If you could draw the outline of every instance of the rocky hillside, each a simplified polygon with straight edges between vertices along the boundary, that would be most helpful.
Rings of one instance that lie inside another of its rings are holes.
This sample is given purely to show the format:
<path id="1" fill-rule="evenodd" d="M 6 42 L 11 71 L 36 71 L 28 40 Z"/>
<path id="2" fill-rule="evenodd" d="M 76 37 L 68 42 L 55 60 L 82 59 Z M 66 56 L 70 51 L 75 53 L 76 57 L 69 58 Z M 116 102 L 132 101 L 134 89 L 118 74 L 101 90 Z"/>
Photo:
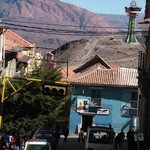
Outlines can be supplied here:
<path id="1" fill-rule="evenodd" d="M 100 35 L 102 31 L 103 32 L 112 32 L 117 30 L 115 29 L 111 30 L 111 26 L 106 19 L 100 15 L 90 12 L 86 10 L 70 4 L 64 3 L 58 0 L 0 0 L 0 18 L 2 21 L 2 23 L 6 23 L 5 26 L 13 30 L 23 37 L 29 41 L 34 43 L 39 46 L 50 47 L 58 47 L 65 43 L 76 39 L 80 39 L 86 37 L 93 36 L 97 35 L 97 31 Z"/>
<path id="2" fill-rule="evenodd" d="M 62 61 L 67 61 L 67 59 L 69 63 L 69 67 L 75 67 L 75 68 L 83 64 L 87 61 L 94 57 L 96 55 L 98 55 L 103 58 L 106 62 L 110 64 L 111 66 L 116 67 L 121 66 L 119 67 L 136 68 L 137 70 L 138 66 L 138 59 L 139 51 L 144 51 L 144 50 L 143 46 L 139 43 L 130 44 L 125 42 L 124 41 L 124 37 L 118 37 L 120 38 L 114 37 L 115 38 L 109 37 L 100 37 L 98 38 L 86 39 L 78 41 L 73 41 L 75 42 L 68 43 L 62 46 L 54 52 L 56 55 L 57 60 Z M 63 67 L 66 67 L 66 64 L 59 64 Z"/>

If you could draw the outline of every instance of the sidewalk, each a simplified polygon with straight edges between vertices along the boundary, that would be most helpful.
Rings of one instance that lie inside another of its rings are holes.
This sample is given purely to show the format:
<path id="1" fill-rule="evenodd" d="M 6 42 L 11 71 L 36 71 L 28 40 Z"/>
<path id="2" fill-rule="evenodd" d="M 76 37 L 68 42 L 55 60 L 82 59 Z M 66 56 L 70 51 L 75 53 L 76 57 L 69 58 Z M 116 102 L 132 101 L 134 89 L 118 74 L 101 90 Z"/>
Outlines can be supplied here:
<path id="1" fill-rule="evenodd" d="M 69 138 L 78 138 L 78 134 L 76 134 L 70 133 L 68 137 Z M 63 135 L 62 134 L 62 136 L 63 136 Z"/>

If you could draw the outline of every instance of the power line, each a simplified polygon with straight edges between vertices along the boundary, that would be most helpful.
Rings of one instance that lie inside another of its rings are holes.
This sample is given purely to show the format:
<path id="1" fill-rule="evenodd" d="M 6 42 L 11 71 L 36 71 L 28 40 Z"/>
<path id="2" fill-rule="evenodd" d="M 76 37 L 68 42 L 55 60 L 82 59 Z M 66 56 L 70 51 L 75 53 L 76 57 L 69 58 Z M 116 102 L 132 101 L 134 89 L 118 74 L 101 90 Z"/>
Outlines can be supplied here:
<path id="1" fill-rule="evenodd" d="M 116 31 L 93 31 L 77 30 L 71 30 L 61 29 L 45 28 L 40 27 L 28 26 L 23 25 L 9 24 L 6 23 L 5 28 L 11 29 L 14 30 L 24 31 L 29 32 L 36 33 L 49 34 L 60 35 L 64 35 L 68 34 L 66 35 L 82 36 L 99 36 L 103 34 L 109 34 L 107 33 L 111 34 L 113 33 L 116 34 L 123 34 L 128 32 L 124 30 Z M 142 32 L 141 31 L 141 30 L 137 30 L 136 33 Z"/>
<path id="2" fill-rule="evenodd" d="M 24 21 L 19 21 L 15 20 L 17 21 L 7 20 L 3 19 L 3 20 L 6 24 L 8 22 L 15 23 L 17 26 L 16 22 L 19 23 L 24 23 L 22 24 L 27 23 L 38 25 L 45 25 L 52 26 L 56 27 L 54 26 L 65 27 L 70 27 L 85 28 L 95 28 L 96 29 L 101 28 L 105 28 L 118 29 L 122 29 L 122 27 L 116 27 L 110 26 L 112 27 L 105 27 L 95 26 L 91 26 L 81 25 L 83 26 L 77 25 L 73 25 L 59 24 L 52 24 L 48 23 L 38 22 Z"/>
<path id="3" fill-rule="evenodd" d="M 120 27 L 118 26 L 102 27 L 98 26 L 91 26 L 81 25 L 83 26 L 77 25 L 70 25 L 66 24 L 68 25 L 64 24 L 52 24 L 44 22 L 40 22 L 26 21 L 20 21 L 14 20 L 16 21 L 8 20 L 3 19 L 2 21 L 4 21 L 4 23 L 8 23 L 6 22 L 10 23 L 9 22 L 16 24 L 17 25 L 19 25 L 15 23 L 24 23 L 22 24 L 27 23 L 38 25 L 45 25 L 52 26 L 56 27 L 54 26 L 65 27 L 70 27 L 85 28 L 95 28 L 96 29 L 101 28 L 116 29 L 123 29 L 123 28 L 121 25 Z M 128 29 L 128 27 L 124 27 L 124 29 Z M 138 28 L 136 29 L 141 29 L 139 28 Z"/>

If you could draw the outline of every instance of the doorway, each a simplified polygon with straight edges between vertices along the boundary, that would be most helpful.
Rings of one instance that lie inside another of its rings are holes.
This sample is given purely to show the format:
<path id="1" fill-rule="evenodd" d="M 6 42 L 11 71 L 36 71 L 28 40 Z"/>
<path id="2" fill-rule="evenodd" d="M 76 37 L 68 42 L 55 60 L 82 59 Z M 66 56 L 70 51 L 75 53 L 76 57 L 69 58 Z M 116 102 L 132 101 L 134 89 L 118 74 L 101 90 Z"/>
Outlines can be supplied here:
<path id="1" fill-rule="evenodd" d="M 93 120 L 93 116 L 91 115 L 82 115 L 82 127 L 84 131 L 85 132 L 86 132 L 88 127 L 91 126 L 92 126 Z"/>

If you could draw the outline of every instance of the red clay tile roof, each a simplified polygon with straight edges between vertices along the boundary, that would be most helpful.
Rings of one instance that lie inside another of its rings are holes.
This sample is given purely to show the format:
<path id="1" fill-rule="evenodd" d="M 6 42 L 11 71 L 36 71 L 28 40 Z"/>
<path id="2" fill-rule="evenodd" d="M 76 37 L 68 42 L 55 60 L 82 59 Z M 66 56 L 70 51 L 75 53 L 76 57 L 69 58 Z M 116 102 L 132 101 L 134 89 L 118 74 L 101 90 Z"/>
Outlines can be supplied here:
<path id="1" fill-rule="evenodd" d="M 64 68 L 61 70 L 62 76 L 63 74 L 63 79 L 61 80 L 66 80 L 68 78 L 67 75 L 67 70 L 68 69 Z M 68 76 L 70 77 L 72 77 L 76 74 L 73 72 L 74 68 L 74 67 L 69 67 L 68 70 Z"/>
<path id="2" fill-rule="evenodd" d="M 102 68 L 105 68 L 110 69 L 111 67 L 105 60 L 98 55 L 95 55 L 93 58 L 88 61 L 78 68 L 73 71 L 76 73 L 83 71 L 87 68 L 93 65 L 97 64 L 101 64 Z"/>
<path id="3" fill-rule="evenodd" d="M 122 68 L 117 68 L 113 69 L 96 69 L 93 71 L 86 73 L 77 74 L 76 76 L 68 78 L 68 81 L 73 83 L 84 84 L 96 85 L 113 86 L 120 86 L 133 87 L 137 87 L 138 85 L 138 81 L 137 77 L 138 75 L 138 71 L 136 69 Z"/>
<path id="4" fill-rule="evenodd" d="M 31 43 L 27 41 L 12 31 L 8 29 L 4 31 L 5 39 L 5 49 L 7 50 L 11 50 L 18 47 L 35 47 L 34 44 Z"/>
<path id="5" fill-rule="evenodd" d="M 139 24 L 143 24 L 150 23 L 150 18 L 146 18 L 148 19 L 145 19 L 139 22 Z"/>

